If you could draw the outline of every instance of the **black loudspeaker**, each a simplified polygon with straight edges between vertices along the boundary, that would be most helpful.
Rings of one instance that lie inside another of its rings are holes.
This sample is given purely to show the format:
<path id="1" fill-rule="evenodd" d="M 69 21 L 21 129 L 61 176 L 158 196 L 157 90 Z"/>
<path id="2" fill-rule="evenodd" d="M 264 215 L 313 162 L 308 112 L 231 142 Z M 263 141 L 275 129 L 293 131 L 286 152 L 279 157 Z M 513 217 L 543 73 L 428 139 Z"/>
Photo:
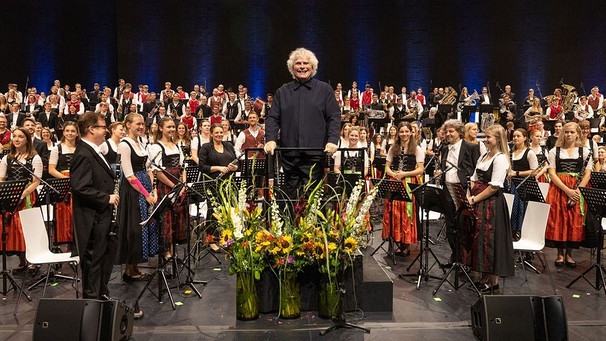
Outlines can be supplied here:
<path id="1" fill-rule="evenodd" d="M 487 341 L 513 340 L 517 341 L 554 340 L 568 340 L 567 325 L 562 296 L 548 296 L 544 297 L 534 296 L 514 296 L 500 295 L 498 296 L 484 296 L 471 306 L 472 333 L 480 340 Z"/>
<path id="2" fill-rule="evenodd" d="M 33 328 L 33 341 L 57 340 L 74 341 L 78 340 L 85 341 L 109 340 L 114 341 L 129 340 L 132 334 L 134 317 L 132 311 L 122 302 L 116 301 L 104 301 L 85 299 L 40 299 Z"/>

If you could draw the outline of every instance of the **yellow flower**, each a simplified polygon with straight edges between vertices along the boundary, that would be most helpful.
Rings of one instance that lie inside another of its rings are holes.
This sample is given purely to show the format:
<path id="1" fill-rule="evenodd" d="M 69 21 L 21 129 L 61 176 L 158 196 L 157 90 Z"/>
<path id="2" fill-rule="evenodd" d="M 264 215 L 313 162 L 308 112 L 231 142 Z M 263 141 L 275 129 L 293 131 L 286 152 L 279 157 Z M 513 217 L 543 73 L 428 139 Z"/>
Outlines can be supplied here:
<path id="1" fill-rule="evenodd" d="M 292 247 L 292 237 L 288 235 L 284 235 L 286 236 L 281 236 L 278 241 L 278 244 L 280 248 L 283 253 L 288 253 L 291 251 Z"/>
<path id="2" fill-rule="evenodd" d="M 337 247 L 336 243 L 332 242 L 331 241 L 328 245 L 328 248 L 329 252 L 333 251 L 337 249 Z"/>
<path id="3" fill-rule="evenodd" d="M 228 241 L 232 238 L 232 234 L 231 230 L 223 230 L 221 233 L 221 237 L 220 244 L 224 246 L 227 245 Z"/>
<path id="4" fill-rule="evenodd" d="M 357 250 L 358 244 L 356 239 L 352 237 L 349 237 L 345 239 L 344 244 L 344 249 L 347 254 L 351 254 L 353 252 Z"/>
<path id="5" fill-rule="evenodd" d="M 313 256 L 318 259 L 323 259 L 325 255 L 324 254 L 324 244 L 319 242 L 316 242 L 313 247 Z"/>

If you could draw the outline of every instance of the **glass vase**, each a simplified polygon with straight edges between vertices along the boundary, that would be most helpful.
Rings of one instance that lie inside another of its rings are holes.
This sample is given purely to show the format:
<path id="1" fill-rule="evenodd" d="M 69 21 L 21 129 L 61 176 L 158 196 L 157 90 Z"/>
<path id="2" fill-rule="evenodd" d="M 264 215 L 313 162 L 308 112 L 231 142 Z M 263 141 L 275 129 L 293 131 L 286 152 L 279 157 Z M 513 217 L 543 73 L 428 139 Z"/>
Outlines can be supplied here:
<path id="1" fill-rule="evenodd" d="M 318 293 L 318 316 L 322 318 L 329 319 L 339 316 L 341 313 L 341 297 L 336 276 L 332 275 L 323 274 L 321 278 Z"/>
<path id="2" fill-rule="evenodd" d="M 237 273 L 236 286 L 236 318 L 239 320 L 256 320 L 259 316 L 259 311 L 258 298 L 254 273 L 253 271 Z"/>
<path id="3" fill-rule="evenodd" d="M 293 271 L 280 271 L 280 317 L 286 319 L 294 319 L 300 317 L 300 306 L 301 302 L 300 285 L 297 280 L 297 273 Z"/>

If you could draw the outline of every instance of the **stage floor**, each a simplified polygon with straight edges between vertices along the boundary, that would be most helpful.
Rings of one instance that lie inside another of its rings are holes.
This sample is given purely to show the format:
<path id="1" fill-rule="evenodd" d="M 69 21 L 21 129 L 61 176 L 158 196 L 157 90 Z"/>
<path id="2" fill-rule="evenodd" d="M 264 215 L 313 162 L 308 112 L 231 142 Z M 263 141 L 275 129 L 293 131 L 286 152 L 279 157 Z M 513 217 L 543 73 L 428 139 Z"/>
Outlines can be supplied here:
<path id="1" fill-rule="evenodd" d="M 318 318 L 315 311 L 303 311 L 299 320 L 277 320 L 274 314 L 264 314 L 257 321 L 245 322 L 235 320 L 235 277 L 227 274 L 226 263 L 221 264 L 210 256 L 205 257 L 196 268 L 196 279 L 208 281 L 207 285 L 194 285 L 202 293 L 202 299 L 185 288 L 181 290 L 170 289 L 177 305 L 174 311 L 166 294 L 162 304 L 149 292 L 145 292 L 139 304 L 146 316 L 134 323 L 133 340 L 254 340 L 421 340 L 473 340 L 469 307 L 479 299 L 466 285 L 456 290 L 446 282 L 434 296 L 432 292 L 440 281 L 436 279 L 422 282 L 418 291 L 413 277 L 400 278 L 419 251 L 419 246 L 413 246 L 411 255 L 396 258 L 397 265 L 381 249 L 373 256 L 393 281 L 393 314 L 355 312 L 348 315 L 349 320 L 371 330 L 369 334 L 353 329 L 341 329 L 320 337 L 319 332 L 331 326 L 331 321 Z M 589 249 L 579 249 L 574 255 L 578 265 L 575 269 L 565 267 L 557 269 L 553 266 L 555 250 L 546 249 L 547 257 L 557 292 L 564 300 L 570 340 L 606 340 L 606 301 L 603 289 L 597 292 L 583 278 L 568 289 L 567 285 L 591 265 Z M 0 340 L 31 340 L 37 305 L 43 289 L 39 287 L 31 291 L 33 302 L 22 300 L 18 315 L 13 315 L 17 295 L 11 290 L 2 300 L 0 306 Z M 500 280 L 500 295 L 553 295 L 548 273 L 537 274 L 527 270 L 528 283 L 521 270 L 518 266 L 515 277 Z M 127 284 L 121 280 L 121 267 L 116 265 L 110 285 L 112 297 L 125 300 L 132 305 L 144 286 L 143 282 Z M 450 253 L 447 242 L 435 239 L 442 221 L 433 221 L 430 227 L 430 235 L 437 244 L 429 246 L 441 262 L 445 261 Z M 70 299 L 76 297 L 68 281 L 59 281 L 48 286 L 46 297 Z M 380 232 L 376 231 L 372 245 L 364 252 L 367 257 L 380 243 Z M 8 269 L 16 267 L 17 257 L 9 257 Z M 434 266 L 429 274 L 441 277 L 442 271 Z M 595 285 L 595 270 L 587 277 Z M 535 258 L 533 264 L 541 269 L 539 260 Z M 150 286 L 157 293 L 157 281 Z M 411 268 L 413 274 L 418 268 L 418 263 Z M 169 280 L 170 285 L 176 285 L 176 280 Z M 20 284 L 23 277 L 17 275 L 17 279 Z M 145 265 L 155 266 L 154 260 Z M 65 273 L 71 273 L 68 266 Z M 430 255 L 430 265 L 434 261 Z"/>

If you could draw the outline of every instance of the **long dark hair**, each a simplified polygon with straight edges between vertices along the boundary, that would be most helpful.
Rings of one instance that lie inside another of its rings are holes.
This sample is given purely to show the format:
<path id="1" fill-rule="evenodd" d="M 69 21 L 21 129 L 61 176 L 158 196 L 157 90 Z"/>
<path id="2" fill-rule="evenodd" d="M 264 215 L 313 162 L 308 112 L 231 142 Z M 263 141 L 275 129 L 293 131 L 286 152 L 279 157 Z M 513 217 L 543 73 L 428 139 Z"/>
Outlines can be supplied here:
<path id="1" fill-rule="evenodd" d="M 14 136 L 14 132 L 19 131 L 20 131 L 25 135 L 26 141 L 25 148 L 26 146 L 26 159 L 29 159 L 33 157 L 38 154 L 37 153 L 33 146 L 33 141 L 30 134 L 27 129 L 23 128 L 24 127 L 19 127 L 18 129 L 17 127 L 13 133 L 13 137 Z M 12 142 L 11 140 L 9 155 L 8 153 L 8 160 L 12 160 L 15 159 L 18 154 L 16 148 Z"/>
<path id="2" fill-rule="evenodd" d="M 403 149 L 408 153 L 416 154 L 417 141 L 412 131 L 412 127 L 410 123 L 405 121 L 403 121 L 398 124 L 397 129 L 397 133 L 395 143 L 391 147 L 389 151 L 392 156 L 396 156 L 402 153 Z M 399 130 L 404 127 L 407 127 L 411 133 L 408 143 L 404 146 L 399 136 Z"/>

